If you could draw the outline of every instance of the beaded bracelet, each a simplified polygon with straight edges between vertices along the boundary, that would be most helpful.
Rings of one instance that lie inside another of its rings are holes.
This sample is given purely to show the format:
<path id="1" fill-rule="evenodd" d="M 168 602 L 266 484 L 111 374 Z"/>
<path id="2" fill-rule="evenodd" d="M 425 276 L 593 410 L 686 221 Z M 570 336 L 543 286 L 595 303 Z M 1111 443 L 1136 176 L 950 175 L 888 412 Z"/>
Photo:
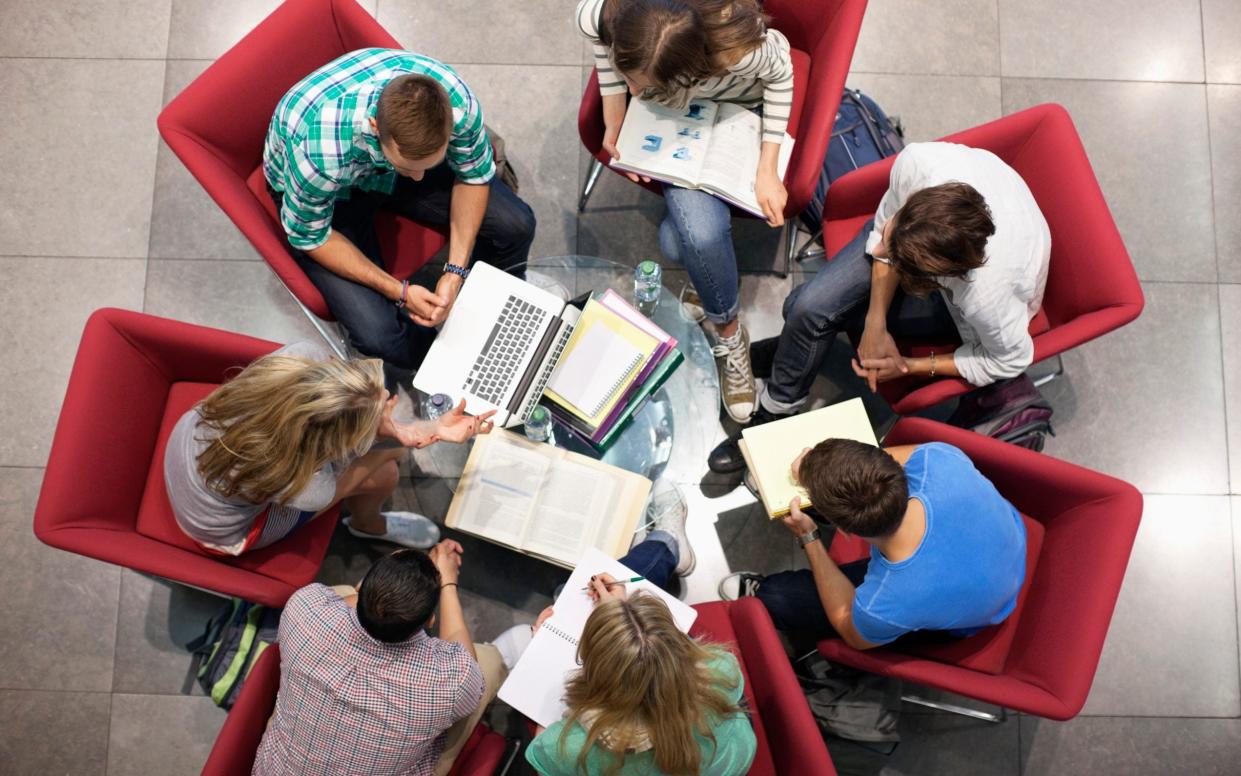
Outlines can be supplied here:
<path id="1" fill-rule="evenodd" d="M 409 285 L 409 280 L 402 281 L 400 296 L 394 303 L 397 308 L 402 308 L 406 307 L 406 298 Z"/>

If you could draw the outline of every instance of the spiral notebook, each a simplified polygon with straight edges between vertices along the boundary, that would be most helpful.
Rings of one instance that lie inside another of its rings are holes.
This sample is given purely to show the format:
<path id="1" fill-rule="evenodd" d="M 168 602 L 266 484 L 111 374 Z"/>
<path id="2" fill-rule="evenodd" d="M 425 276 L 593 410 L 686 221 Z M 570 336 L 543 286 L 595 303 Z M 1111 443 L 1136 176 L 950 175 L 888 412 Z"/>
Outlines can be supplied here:
<path id="1" fill-rule="evenodd" d="M 606 572 L 619 579 L 635 576 L 634 572 L 593 547 L 585 552 L 554 604 L 554 615 L 541 627 L 499 690 L 498 697 L 540 725 L 547 726 L 562 718 L 566 709 L 563 699 L 565 685 L 572 673 L 579 668 L 576 658 L 578 640 L 593 607 L 590 597 L 583 589 L 592 575 Z M 678 628 L 687 633 L 698 615 L 696 610 L 647 581 L 627 584 L 629 596 L 641 591 L 660 596 L 667 603 Z"/>

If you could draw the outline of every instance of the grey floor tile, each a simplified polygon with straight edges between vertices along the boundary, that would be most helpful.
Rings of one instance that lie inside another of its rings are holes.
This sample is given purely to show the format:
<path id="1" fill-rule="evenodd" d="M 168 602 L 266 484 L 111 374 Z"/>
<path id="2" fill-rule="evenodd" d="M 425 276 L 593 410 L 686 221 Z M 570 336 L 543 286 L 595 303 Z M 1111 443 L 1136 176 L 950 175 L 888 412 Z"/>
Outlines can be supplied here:
<path id="1" fill-rule="evenodd" d="M 894 116 L 899 116 L 904 127 L 906 142 L 928 141 L 999 118 L 1001 114 L 1000 79 L 996 77 L 904 75 L 857 73 L 849 77 L 848 86 L 864 91 Z"/>
<path id="2" fill-rule="evenodd" d="M 757 501 L 719 513 L 715 525 L 729 569 L 736 571 L 750 571 L 766 575 L 793 569 L 794 556 L 801 552 L 794 538 L 783 524 L 768 517 L 763 507 Z"/>
<path id="3" fill-rule="evenodd" d="M 200 773 L 227 713 L 205 697 L 128 694 L 115 693 L 112 697 L 111 726 L 109 739 L 107 772 L 109 776 L 147 776 L 154 773 L 163 776 L 191 776 Z"/>
<path id="4" fill-rule="evenodd" d="M 0 620 L 0 682 L 0 688 L 69 691 L 107 691 L 111 688 L 117 617 L 119 568 L 43 545 L 33 534 L 32 519 L 42 480 L 43 470 L 0 468 L 0 583 L 6 591 L 5 615 Z"/>
<path id="5" fill-rule="evenodd" d="M 1216 249 L 1218 262 L 1219 280 L 1226 283 L 1241 283 L 1241 220 L 1238 216 L 1237 203 L 1241 201 L 1241 85 L 1208 85 L 1207 90 L 1208 112 L 1210 120 L 1210 142 L 1214 204 Z"/>
<path id="6" fill-rule="evenodd" d="M 27 255 L 141 257 L 146 255 L 156 154 L 156 119 L 163 82 L 163 61 L 7 59 L 0 75 L 0 101 L 9 107 L 4 144 L 0 151 L 0 186 L 6 193 L 5 207 L 0 210 L 0 255 Z M 55 95 L 56 108 L 50 108 L 49 95 Z"/>
<path id="7" fill-rule="evenodd" d="M 1067 0 L 1044 0 L 1034 3 L 1011 0 L 999 0 L 1002 72 L 1005 76 L 1202 82 L 1203 78 L 1202 28 L 1197 0 L 1098 0 L 1084 5 Z"/>
<path id="8" fill-rule="evenodd" d="M 505 138 L 509 155 L 521 183 L 520 194 L 534 210 L 538 223 L 531 257 L 571 254 L 575 252 L 577 236 L 575 203 L 579 185 L 579 142 L 576 124 L 576 105 L 580 95 L 580 66 L 538 67 L 533 75 L 528 68 L 515 68 L 496 65 L 461 65 L 457 70 L 475 92 L 483 105 L 487 123 Z M 564 110 L 530 111 L 529 105 L 564 106 Z"/>
<path id="9" fill-rule="evenodd" d="M 1219 299 L 1221 315 L 1223 350 L 1224 385 L 1228 432 L 1228 458 L 1230 470 L 1230 493 L 1241 493 L 1241 285 L 1220 284 L 1219 289 Z"/>
<path id="10" fill-rule="evenodd" d="M 171 0 L 171 29 L 168 39 L 168 58 L 173 59 L 216 59 L 256 26 L 281 3 L 277 0 Z M 357 0 L 361 6 L 374 16 L 377 0 Z"/>
<path id="11" fill-rule="evenodd" d="M 642 260 L 651 259 L 661 262 L 666 268 L 677 266 L 663 259 L 658 240 L 658 228 L 664 217 L 665 205 L 663 198 L 644 189 L 605 168 L 601 173 L 586 209 L 577 219 L 577 251 L 585 255 L 596 256 L 634 266 Z M 589 159 L 585 158 L 580 168 L 579 188 L 589 168 Z"/>
<path id="12" fill-rule="evenodd" d="M 194 676 L 199 665 L 186 650 L 185 645 L 202 634 L 209 620 L 229 604 L 226 598 L 126 569 L 122 572 L 113 682 L 113 692 L 149 694 L 203 694 Z"/>
<path id="13" fill-rule="evenodd" d="M 1232 0 L 1202 0 L 1202 19 L 1205 53 L 1206 79 L 1208 83 L 1241 83 L 1241 6 Z"/>
<path id="14" fill-rule="evenodd" d="M 137 259 L 0 258 L 0 274 L 6 281 L 0 285 L 0 302 L 7 316 L 7 340 L 0 359 L 6 377 L 0 389 L 0 464 L 19 466 L 44 466 L 83 325 L 96 308 L 109 306 L 141 310 L 145 261 Z"/>
<path id="15" fill-rule="evenodd" d="M 1203 776 L 1225 776 L 1236 773 L 1237 762 L 1241 759 L 1241 719 L 1090 718 L 1084 716 L 1062 724 L 1023 715 L 1020 720 L 1023 773 L 1029 776 L 1093 776 L 1097 774 L 1176 773 Z"/>
<path id="16" fill-rule="evenodd" d="M 1017 776 L 1020 772 L 1019 722 L 1016 715 L 1011 715 L 1003 723 L 990 723 L 950 714 L 920 714 L 902 713 L 900 726 L 901 742 L 881 772 L 885 776 L 935 774 L 987 774 L 991 776 Z M 908 712 L 912 707 L 905 705 L 903 711 Z"/>
<path id="17" fill-rule="evenodd" d="M 1000 61 L 996 0 L 965 0 L 928 4 L 912 0 L 885 0 L 869 3 L 852 63 L 852 72 L 907 73 L 947 75 L 1000 75 Z"/>
<path id="18" fill-rule="evenodd" d="M 751 341 L 778 336 L 783 327 L 783 304 L 792 289 L 793 276 L 783 278 L 773 275 L 742 275 L 740 279 L 740 291 L 741 317 L 749 332 Z"/>
<path id="19" fill-rule="evenodd" d="M 1065 374 L 1042 389 L 1056 410 L 1056 436 L 1048 439 L 1045 452 L 1127 480 L 1144 492 L 1221 494 L 1228 490 L 1217 293 L 1214 285 L 1183 284 L 1146 284 L 1146 308 L 1137 321 L 1064 354 Z M 1160 364 L 1160 369 L 1138 368 L 1138 362 Z"/>
<path id="20" fill-rule="evenodd" d="M 148 313 L 252 335 L 280 342 L 288 342 L 304 339 L 318 340 L 318 336 L 278 279 L 263 262 L 150 260 L 144 309 Z"/>
<path id="21" fill-rule="evenodd" d="M 257 252 L 166 144 L 161 141 L 157 156 L 151 218 L 149 256 L 155 258 L 239 259 L 259 259 Z M 168 62 L 163 94 L 165 104 L 173 99 L 211 63 L 207 61 L 172 60 Z"/>
<path id="22" fill-rule="evenodd" d="M 1043 102 L 1061 102 L 1072 115 L 1114 217 L 1142 280 L 1216 281 L 1212 233 L 1210 156 L 1208 151 L 1205 90 L 1201 84 L 1114 83 L 1060 80 L 1005 80 L 1003 84 L 1003 107 L 1006 114 Z"/>
<path id="23" fill-rule="evenodd" d="M 1235 717 L 1241 714 L 1241 688 L 1238 683 L 1236 606 L 1234 595 L 1231 519 L 1227 496 L 1146 496 L 1143 517 L 1090 695 L 1082 714 L 1097 716 Z"/>
<path id="24" fill-rule="evenodd" d="M 54 57 L 109 59 L 116 58 L 163 58 L 167 49 L 169 18 L 169 0 L 113 0 L 84 4 L 51 4 L 30 0 L 12 0 L 5 4 L 5 23 L 0 30 L 0 57 Z"/>
<path id="25" fill-rule="evenodd" d="M 520 13 L 513 13 L 514 6 L 501 0 L 448 0 L 435 4 L 406 0 L 384 0 L 379 9 L 378 20 L 404 46 L 450 63 L 539 64 L 582 65 L 582 38 L 576 29 L 572 4 L 550 0 L 528 0 L 520 5 Z M 460 23 L 464 17 L 472 20 L 468 31 Z M 563 108 L 575 114 L 576 101 Z"/>
<path id="26" fill-rule="evenodd" d="M 106 693 L 50 692 L 18 690 L 0 690 L 0 717 L 6 721 L 0 728 L 0 765 L 7 774 L 72 774 L 76 776 L 101 776 L 106 772 L 108 740 L 110 696 Z"/>

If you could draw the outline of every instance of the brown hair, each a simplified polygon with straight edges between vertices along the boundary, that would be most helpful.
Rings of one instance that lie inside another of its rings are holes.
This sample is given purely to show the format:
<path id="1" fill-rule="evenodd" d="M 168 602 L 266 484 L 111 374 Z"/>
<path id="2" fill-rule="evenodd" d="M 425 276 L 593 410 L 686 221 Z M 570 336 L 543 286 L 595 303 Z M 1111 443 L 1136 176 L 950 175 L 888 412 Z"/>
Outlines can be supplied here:
<path id="1" fill-rule="evenodd" d="M 209 488 L 224 498 L 237 497 L 254 504 L 272 501 L 283 503 L 302 492 L 316 472 L 330 462 L 340 462 L 365 453 L 374 442 L 383 410 L 383 363 L 376 359 L 345 361 L 333 358 L 325 361 L 271 354 L 257 360 L 212 393 L 198 405 L 202 425 L 215 432 L 205 449 L 196 457 L 197 469 Z"/>
<path id="2" fill-rule="evenodd" d="M 658 99 L 722 73 L 761 43 L 766 32 L 767 17 L 763 15 L 756 0 L 614 0 L 606 4 L 600 26 L 600 41 L 611 49 L 615 65 L 622 73 L 642 73 L 655 85 L 642 96 Z"/>
<path id="3" fill-rule="evenodd" d="M 560 750 L 563 755 L 567 733 L 577 721 L 587 730 L 587 739 L 577 759 L 577 769 L 585 774 L 587 757 L 596 744 L 614 755 L 608 773 L 616 773 L 624 766 L 625 748 L 632 744 L 634 735 L 645 734 L 649 739 L 657 772 L 676 776 L 695 774 L 702 770 L 702 752 L 696 734 L 714 741 L 713 727 L 726 717 L 743 712 L 725 694 L 736 687 L 723 684 L 718 674 L 708 669 L 708 662 L 724 653 L 722 647 L 702 644 L 679 631 L 666 604 L 656 596 L 638 593 L 628 598 L 603 601 L 590 614 L 578 644 L 578 658 L 582 667 L 567 683 L 564 697 L 570 713 L 560 738 Z"/>
<path id="4" fill-rule="evenodd" d="M 813 508 L 827 522 L 846 532 L 869 538 L 885 536 L 896 530 L 902 522 L 909 498 L 906 478 L 902 466 L 882 449 L 850 439 L 828 439 L 818 444 L 803 457 L 798 473 L 798 480 L 807 491 Z"/>
<path id="5" fill-rule="evenodd" d="M 924 297 L 939 287 L 938 277 L 961 277 L 986 263 L 985 247 L 988 239 L 996 231 L 990 210 L 980 193 L 970 185 L 959 182 L 951 182 L 919 190 L 911 195 L 894 216 L 896 220 L 889 236 L 888 247 L 890 260 L 899 273 L 903 290 L 915 296 Z"/>
<path id="6" fill-rule="evenodd" d="M 452 107 L 448 93 L 435 79 L 425 75 L 407 74 L 392 79 L 382 90 L 376 110 L 376 124 L 381 144 L 393 143 L 403 157 L 410 160 L 426 158 L 439 151 L 449 140 L 453 125 Z"/>

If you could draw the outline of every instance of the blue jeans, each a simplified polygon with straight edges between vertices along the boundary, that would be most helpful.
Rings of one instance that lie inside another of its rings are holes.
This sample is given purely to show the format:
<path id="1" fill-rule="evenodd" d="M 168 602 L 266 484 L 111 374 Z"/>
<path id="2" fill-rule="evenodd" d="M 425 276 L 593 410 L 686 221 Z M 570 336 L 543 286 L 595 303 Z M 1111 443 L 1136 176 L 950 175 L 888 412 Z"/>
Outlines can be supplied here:
<path id="1" fill-rule="evenodd" d="M 762 399 L 763 406 L 770 412 L 787 413 L 800 409 L 838 333 L 842 331 L 859 332 L 863 329 L 870 296 L 872 259 L 865 253 L 866 241 L 874 222 L 869 220 L 854 239 L 837 253 L 812 279 L 792 291 L 783 305 L 784 324 Z M 889 309 L 887 323 L 889 332 L 898 337 L 927 337 L 959 336 L 941 292 L 933 292 L 923 300 L 898 290 Z"/>
<path id="2" fill-rule="evenodd" d="M 820 637 L 831 636 L 836 633 L 827 617 L 816 587 L 811 570 L 803 570 L 783 572 L 766 577 L 759 587 L 757 597 L 767 609 L 777 629 L 797 632 Z M 862 584 L 869 562 L 868 558 L 838 567 L 856 588 Z"/>
<path id="3" fill-rule="evenodd" d="M 347 332 L 351 346 L 364 355 L 383 359 L 386 373 L 406 373 L 419 368 L 435 337 L 436 330 L 416 324 L 391 301 L 371 288 L 336 275 L 302 252 L 293 250 L 296 261 L 323 296 L 331 313 Z M 421 182 L 399 175 L 392 195 L 353 190 L 349 199 L 336 201 L 331 228 L 347 238 L 373 263 L 384 268 L 374 223 L 375 214 L 383 209 L 428 226 L 442 227 L 450 224 L 451 193 L 457 177 L 445 162 L 427 172 Z M 491 180 L 487 207 L 474 247 L 473 255 L 507 271 L 527 260 L 536 225 L 532 209 L 497 178 Z M 282 203 L 282 193 L 270 192 L 278 208 Z"/>
<path id="4" fill-rule="evenodd" d="M 717 324 L 728 323 L 737 317 L 739 306 L 739 278 L 731 231 L 731 211 L 723 201 L 705 192 L 664 184 L 664 194 L 667 204 L 667 213 L 659 229 L 659 240 L 662 253 L 668 260 L 685 266 L 693 286 L 702 300 L 707 319 Z"/>
<path id="5" fill-rule="evenodd" d="M 679 549 L 674 535 L 664 531 L 651 531 L 643 541 L 632 548 L 619 562 L 662 589 L 666 589 L 672 578 L 674 570 L 679 560 Z"/>

